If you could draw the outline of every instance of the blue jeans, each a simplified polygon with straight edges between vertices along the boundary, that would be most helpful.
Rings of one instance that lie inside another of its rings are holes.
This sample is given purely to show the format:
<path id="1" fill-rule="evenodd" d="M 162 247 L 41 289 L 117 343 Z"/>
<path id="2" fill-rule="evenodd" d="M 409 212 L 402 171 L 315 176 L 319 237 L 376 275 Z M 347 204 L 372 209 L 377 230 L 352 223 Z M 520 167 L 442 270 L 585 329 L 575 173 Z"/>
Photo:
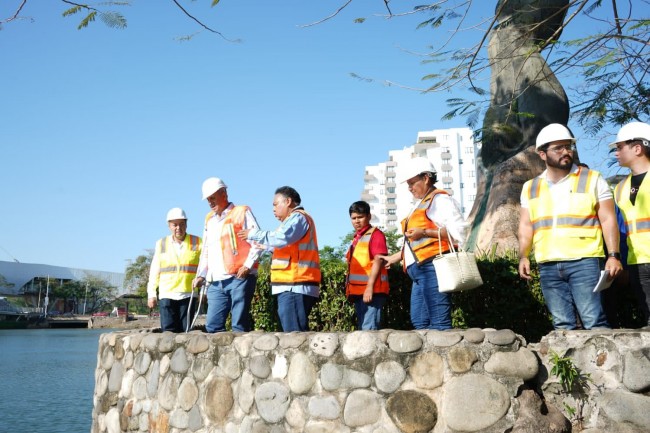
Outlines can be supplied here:
<path id="1" fill-rule="evenodd" d="M 158 304 L 160 313 L 161 329 L 162 331 L 181 332 L 185 332 L 190 326 L 197 308 L 198 303 L 197 299 L 188 298 L 180 300 L 175 300 L 164 298 L 159 300 Z M 190 304 L 191 299 L 191 311 L 188 311 Z"/>
<path id="2" fill-rule="evenodd" d="M 543 293 L 547 306 L 552 315 L 554 329 L 576 329 L 576 318 L 575 311 L 577 311 L 585 329 L 600 328 L 610 328 L 601 304 L 601 294 L 592 292 L 597 283 L 600 275 L 600 258 L 584 258 L 579 260 L 571 261 L 543 262 L 539 264 L 540 280 Z"/>
<path id="3" fill-rule="evenodd" d="M 278 313 L 283 332 L 289 332 L 298 331 L 303 332 L 308 331 L 308 317 L 312 308 L 315 304 L 318 298 L 311 296 L 293 292 L 282 292 L 277 295 L 278 307 Z"/>
<path id="4" fill-rule="evenodd" d="M 364 303 L 362 295 L 354 295 L 350 297 L 351 301 L 354 303 L 357 319 L 357 329 L 364 330 L 379 330 L 381 323 L 381 311 L 386 301 L 388 295 L 380 293 L 374 293 L 371 303 Z"/>
<path id="5" fill-rule="evenodd" d="M 407 273 L 413 282 L 411 296 L 410 309 L 411 321 L 415 329 L 431 329 L 444 330 L 452 328 L 451 315 L 451 295 L 448 293 L 441 293 L 438 289 L 438 282 L 435 269 L 431 260 L 420 265 L 413 263 L 407 269 Z"/>
<path id="6" fill-rule="evenodd" d="M 256 284 L 256 275 L 249 275 L 244 279 L 239 279 L 234 277 L 224 280 L 212 282 L 207 290 L 208 308 L 206 322 L 206 331 L 209 333 L 222 332 L 226 330 L 225 325 L 229 313 L 232 313 L 232 331 L 237 332 L 249 332 L 252 328 L 252 322 L 250 310 L 252 299 Z"/>

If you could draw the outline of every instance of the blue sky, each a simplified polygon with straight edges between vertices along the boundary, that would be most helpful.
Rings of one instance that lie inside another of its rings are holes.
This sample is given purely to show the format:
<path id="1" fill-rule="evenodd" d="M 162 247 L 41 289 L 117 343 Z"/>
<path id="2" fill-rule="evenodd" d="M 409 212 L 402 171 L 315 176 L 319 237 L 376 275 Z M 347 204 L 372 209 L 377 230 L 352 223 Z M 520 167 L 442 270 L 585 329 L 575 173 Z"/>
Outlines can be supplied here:
<path id="1" fill-rule="evenodd" d="M 464 118 L 441 122 L 449 94 L 426 94 L 352 79 L 350 73 L 422 87 L 420 79 L 430 71 L 413 52 L 423 52 L 441 36 L 415 27 L 422 17 L 387 20 L 372 14 L 382 14 L 381 2 L 358 2 L 334 19 L 314 27 L 299 27 L 331 14 L 342 2 L 222 0 L 218 6 L 210 9 L 208 0 L 189 3 L 190 11 L 230 38 L 243 40 L 233 44 L 205 31 L 184 43 L 175 39 L 201 30 L 169 2 L 137 2 L 122 10 L 129 22 L 126 30 L 114 30 L 98 22 L 81 31 L 75 28 L 81 17 L 62 18 L 61 13 L 70 6 L 52 0 L 28 1 L 20 16 L 32 18 L 5 24 L 0 32 L 2 99 L 0 106 L 0 199 L 4 229 L 0 235 L 0 259 L 121 272 L 130 261 L 153 247 L 156 240 L 168 233 L 164 216 L 170 207 L 180 206 L 189 214 L 188 232 L 200 235 L 208 205 L 201 198 L 201 182 L 209 176 L 220 176 L 229 186 L 229 198 L 237 204 L 249 204 L 263 229 L 274 229 L 278 223 L 272 215 L 272 197 L 276 186 L 295 186 L 316 223 L 320 246 L 338 246 L 351 228 L 347 213 L 348 205 L 359 198 L 363 185 L 364 167 L 386 160 L 388 151 L 413 144 L 418 131 L 465 126 Z M 18 2 L 2 1 L 0 19 L 12 15 Z M 601 169 L 602 155 L 586 162 Z M 364 24 L 352 23 L 360 15 L 368 18 Z"/>

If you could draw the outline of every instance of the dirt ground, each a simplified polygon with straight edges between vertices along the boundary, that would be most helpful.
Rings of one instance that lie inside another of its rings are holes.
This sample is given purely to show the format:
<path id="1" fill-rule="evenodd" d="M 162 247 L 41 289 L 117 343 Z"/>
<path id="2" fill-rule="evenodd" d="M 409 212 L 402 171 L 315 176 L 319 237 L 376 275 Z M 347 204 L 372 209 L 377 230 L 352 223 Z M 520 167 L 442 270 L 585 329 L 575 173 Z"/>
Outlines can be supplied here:
<path id="1" fill-rule="evenodd" d="M 92 323 L 92 328 L 97 329 L 142 329 L 147 328 L 160 329 L 160 317 L 137 316 L 131 316 L 127 322 L 124 317 L 94 317 L 91 319 Z M 204 318 L 200 317 L 196 320 L 195 328 L 203 326 L 205 322 Z"/>

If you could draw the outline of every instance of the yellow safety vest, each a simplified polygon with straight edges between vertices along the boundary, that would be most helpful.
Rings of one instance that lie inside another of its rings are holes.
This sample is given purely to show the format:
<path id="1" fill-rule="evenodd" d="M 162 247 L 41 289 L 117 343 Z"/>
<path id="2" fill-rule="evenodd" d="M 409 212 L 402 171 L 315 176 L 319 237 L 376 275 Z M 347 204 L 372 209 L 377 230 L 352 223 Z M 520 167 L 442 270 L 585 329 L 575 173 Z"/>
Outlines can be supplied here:
<path id="1" fill-rule="evenodd" d="M 251 247 L 248 241 L 240 239 L 235 234 L 244 229 L 246 212 L 249 208 L 246 206 L 234 206 L 228 213 L 223 221 L 222 230 L 220 241 L 223 257 L 223 261 L 225 269 L 228 274 L 236 274 L 244 264 L 248 256 Z M 211 211 L 206 215 L 205 222 L 206 228 L 208 221 L 215 213 Z M 258 263 L 254 264 L 253 268 L 258 268 Z"/>
<path id="2" fill-rule="evenodd" d="M 371 272 L 373 266 L 373 262 L 370 258 L 369 246 L 372 235 L 377 227 L 371 227 L 358 239 L 351 256 L 350 252 L 352 248 L 348 249 L 346 256 L 348 264 L 348 276 L 346 288 L 346 296 L 355 295 L 362 295 L 365 291 Z M 388 276 L 387 269 L 382 266 L 380 274 L 375 283 L 373 289 L 373 293 L 383 293 L 388 294 L 389 290 Z"/>
<path id="3" fill-rule="evenodd" d="M 566 181 L 572 183 L 569 202 L 570 206 L 568 214 L 557 214 L 556 205 L 560 205 L 564 208 L 566 203 L 557 203 L 558 198 L 554 198 L 551 194 L 546 179 L 539 176 L 526 182 L 523 188 L 527 195 L 529 203 L 529 214 L 533 227 L 533 245 L 537 262 L 560 261 L 591 257 L 604 257 L 602 230 L 596 211 L 598 200 L 596 189 L 596 182 L 599 172 L 580 167 L 577 173 L 571 173 Z"/>
<path id="4" fill-rule="evenodd" d="M 650 180 L 647 173 L 636 195 L 634 206 L 630 200 L 631 175 L 619 182 L 615 189 L 615 197 L 617 204 L 621 211 L 625 220 L 627 235 L 628 254 L 627 259 L 627 264 L 639 264 L 650 263 Z"/>
<path id="5" fill-rule="evenodd" d="M 293 212 L 297 212 L 303 215 L 308 221 L 309 228 L 306 234 L 297 242 L 281 248 L 274 249 L 271 265 L 271 283 L 280 285 L 303 284 L 313 284 L 318 285 L 321 281 L 321 276 L 316 232 L 313 220 L 304 210 L 294 209 Z"/>
<path id="6" fill-rule="evenodd" d="M 164 298 L 166 293 L 188 293 L 192 292 L 192 281 L 196 274 L 200 257 L 201 247 L 201 239 L 196 236 L 187 234 L 183 242 L 183 246 L 181 256 L 177 256 L 175 248 L 171 243 L 174 242 L 171 236 L 167 236 L 157 241 L 156 248 L 156 253 L 159 258 L 160 265 L 158 286 L 159 288 L 159 297 Z"/>

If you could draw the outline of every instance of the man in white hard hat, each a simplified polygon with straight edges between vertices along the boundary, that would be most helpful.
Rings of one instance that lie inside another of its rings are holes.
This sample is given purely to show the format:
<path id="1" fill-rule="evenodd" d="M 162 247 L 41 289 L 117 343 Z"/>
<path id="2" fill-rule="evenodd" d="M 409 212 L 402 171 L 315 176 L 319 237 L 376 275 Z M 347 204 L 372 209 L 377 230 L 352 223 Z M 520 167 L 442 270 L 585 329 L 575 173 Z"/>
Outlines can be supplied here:
<path id="1" fill-rule="evenodd" d="M 540 280 L 546 304 L 553 318 L 553 324 L 556 329 L 577 329 L 576 309 L 585 329 L 609 327 L 601 302 L 600 292 L 593 293 L 599 279 L 604 255 L 603 238 L 608 252 L 604 266 L 611 280 L 622 271 L 619 248 L 619 234 L 613 198 L 610 189 L 600 173 L 574 164 L 575 139 L 569 129 L 560 124 L 550 124 L 541 130 L 536 139 L 536 150 L 546 166 L 546 171 L 524 184 L 521 195 L 521 206 L 519 232 L 519 273 L 522 278 L 531 280 L 529 255 L 534 244 L 535 258 L 539 266 Z"/>
<path id="2" fill-rule="evenodd" d="M 187 234 L 187 217 L 182 208 L 171 208 L 167 214 L 167 222 L 171 234 L 157 241 L 150 269 L 148 288 L 148 308 L 153 308 L 158 304 L 160 312 L 161 327 L 162 331 L 183 332 L 188 330 L 197 305 L 196 299 L 192 302 L 194 294 L 192 285 L 195 277 L 201 252 L 201 239 L 196 236 Z"/>
<path id="3" fill-rule="evenodd" d="M 628 176 L 615 187 L 615 199 L 625 221 L 628 249 L 627 260 L 631 285 L 638 297 L 644 326 L 650 326 L 650 179 L 646 179 L 650 164 L 650 125 L 642 122 L 632 122 L 625 125 L 619 130 L 615 142 L 610 145 L 615 152 L 619 165 L 630 169 Z"/>
<path id="4" fill-rule="evenodd" d="M 226 184 L 219 178 L 211 177 L 204 181 L 202 187 L 202 198 L 208 202 L 210 210 L 205 219 L 203 238 L 204 243 L 194 287 L 203 287 L 201 293 L 207 295 L 208 307 L 206 322 L 206 331 L 212 333 L 225 331 L 227 316 L 231 314 L 232 332 L 250 332 L 253 326 L 250 309 L 256 284 L 258 261 L 262 250 L 237 237 L 236 232 L 245 229 L 257 228 L 258 224 L 250 208 L 244 205 L 235 205 L 229 201 Z"/>

